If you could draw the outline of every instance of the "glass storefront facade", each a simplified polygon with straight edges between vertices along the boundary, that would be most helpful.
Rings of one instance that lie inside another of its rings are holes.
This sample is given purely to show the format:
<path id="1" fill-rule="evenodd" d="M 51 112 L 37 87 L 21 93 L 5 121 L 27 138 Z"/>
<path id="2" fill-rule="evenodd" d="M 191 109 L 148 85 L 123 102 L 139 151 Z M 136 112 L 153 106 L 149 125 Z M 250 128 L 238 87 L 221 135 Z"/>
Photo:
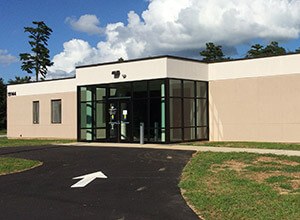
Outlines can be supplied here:
<path id="1" fill-rule="evenodd" d="M 78 141 L 126 142 L 140 142 L 140 123 L 144 123 L 144 141 L 150 143 L 164 143 L 179 142 L 197 140 L 208 140 L 208 105 L 207 96 L 208 82 L 173 79 L 157 79 L 133 82 L 82 86 L 78 87 Z"/>

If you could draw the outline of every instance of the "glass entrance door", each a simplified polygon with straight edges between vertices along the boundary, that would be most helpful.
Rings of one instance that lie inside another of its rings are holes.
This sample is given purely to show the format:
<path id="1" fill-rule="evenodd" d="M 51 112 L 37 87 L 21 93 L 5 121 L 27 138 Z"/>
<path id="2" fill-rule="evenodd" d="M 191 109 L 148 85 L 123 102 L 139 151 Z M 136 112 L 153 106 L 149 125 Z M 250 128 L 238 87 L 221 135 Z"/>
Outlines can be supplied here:
<path id="1" fill-rule="evenodd" d="M 109 100 L 108 108 L 107 110 L 109 119 L 108 126 L 108 131 L 109 141 L 114 142 L 129 142 L 130 140 L 131 132 L 130 115 L 131 117 L 130 108 L 130 102 L 127 100 L 122 100 L 119 99 L 115 100 Z"/>

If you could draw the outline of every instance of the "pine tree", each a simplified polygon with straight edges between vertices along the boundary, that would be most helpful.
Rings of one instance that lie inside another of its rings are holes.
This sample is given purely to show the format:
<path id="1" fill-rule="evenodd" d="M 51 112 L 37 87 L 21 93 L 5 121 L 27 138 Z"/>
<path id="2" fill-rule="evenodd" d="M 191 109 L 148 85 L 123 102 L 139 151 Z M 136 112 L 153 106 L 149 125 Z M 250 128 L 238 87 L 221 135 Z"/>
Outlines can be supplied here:
<path id="1" fill-rule="evenodd" d="M 42 21 L 39 22 L 36 21 L 32 22 L 36 27 L 25 27 L 23 31 L 29 33 L 29 39 L 30 37 L 29 44 L 30 44 L 32 53 L 20 53 L 20 59 L 22 63 L 21 69 L 31 74 L 34 72 L 36 77 L 36 81 L 40 80 L 39 79 L 39 74 L 43 78 L 45 78 L 47 71 L 47 67 L 54 65 L 50 60 L 48 45 L 47 41 L 48 41 L 50 34 L 51 36 L 52 30 Z"/>
<path id="2" fill-rule="evenodd" d="M 206 43 L 206 49 L 200 52 L 200 54 L 203 58 L 202 60 L 207 62 L 212 61 L 220 61 L 229 59 L 230 58 L 225 58 L 222 50 L 222 46 L 218 45 L 213 44 L 215 43 L 210 42 L 208 43 Z"/>

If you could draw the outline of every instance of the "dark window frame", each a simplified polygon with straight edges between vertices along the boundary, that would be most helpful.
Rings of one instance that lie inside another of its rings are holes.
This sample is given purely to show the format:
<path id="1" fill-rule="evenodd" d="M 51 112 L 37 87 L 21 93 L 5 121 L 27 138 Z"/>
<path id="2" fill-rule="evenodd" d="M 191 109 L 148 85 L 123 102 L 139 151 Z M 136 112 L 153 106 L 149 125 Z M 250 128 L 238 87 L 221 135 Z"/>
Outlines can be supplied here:
<path id="1" fill-rule="evenodd" d="M 171 122 L 169 121 L 171 120 L 169 117 L 167 131 L 169 135 L 170 141 L 169 139 L 169 143 L 174 143 L 196 141 L 205 141 L 209 140 L 209 108 L 208 110 L 209 102 L 209 98 L 208 94 L 209 88 L 209 84 L 207 81 L 199 80 L 182 79 L 176 78 L 167 78 L 168 85 L 167 87 L 167 91 L 169 92 L 171 88 L 170 87 L 170 83 L 168 83 L 172 80 L 180 80 L 181 82 L 181 96 L 172 96 L 168 94 L 167 100 L 169 103 L 169 99 L 174 98 L 178 98 L 182 100 L 181 107 L 182 111 L 181 115 L 182 121 L 182 127 L 172 127 L 170 126 Z M 194 101 L 195 125 L 193 126 L 185 126 L 184 123 L 184 100 L 186 99 L 193 99 Z M 199 100 L 200 99 L 207 100 L 206 111 L 206 115 L 207 126 L 197 126 L 197 120 L 199 116 L 198 114 L 197 116 L 197 100 Z M 184 81 L 193 81 L 194 83 L 194 97 L 185 97 L 184 94 Z M 171 138 L 170 133 L 172 129 L 181 129 L 182 136 L 181 140 L 173 140 L 172 142 Z M 204 83 L 206 84 L 206 96 L 197 96 L 197 84 Z M 194 135 L 195 139 L 189 140 L 191 139 L 185 139 L 185 129 L 187 128 L 193 128 L 195 129 L 195 133 Z M 207 130 L 207 137 L 198 139 L 197 136 L 198 132 L 198 128 L 206 128 Z M 170 102 L 167 107 L 168 107 L 168 112 L 167 110 L 168 117 L 170 114 Z"/>
<path id="2" fill-rule="evenodd" d="M 32 117 L 33 121 L 32 119 L 33 123 L 34 124 L 39 124 L 40 120 L 40 108 L 39 101 L 34 101 L 32 102 L 33 112 L 32 110 L 33 116 L 32 114 L 33 118 Z M 37 103 L 37 109 L 35 108 L 36 106 L 35 106 Z"/>
<path id="3" fill-rule="evenodd" d="M 51 124 L 62 124 L 62 99 L 51 99 Z M 59 115 L 59 120 L 55 121 L 57 120 L 54 120 L 54 103 L 57 103 L 55 102 L 60 102 Z"/>

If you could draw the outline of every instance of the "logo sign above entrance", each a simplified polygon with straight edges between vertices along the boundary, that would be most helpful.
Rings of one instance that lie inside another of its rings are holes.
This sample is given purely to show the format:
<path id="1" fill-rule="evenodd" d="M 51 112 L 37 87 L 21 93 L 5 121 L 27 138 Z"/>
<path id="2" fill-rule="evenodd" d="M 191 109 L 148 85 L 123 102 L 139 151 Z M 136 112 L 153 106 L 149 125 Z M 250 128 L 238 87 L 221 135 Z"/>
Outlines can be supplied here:
<path id="1" fill-rule="evenodd" d="M 118 70 L 116 71 L 112 71 L 112 76 L 113 74 L 115 79 L 116 79 L 120 77 L 120 71 Z"/>

